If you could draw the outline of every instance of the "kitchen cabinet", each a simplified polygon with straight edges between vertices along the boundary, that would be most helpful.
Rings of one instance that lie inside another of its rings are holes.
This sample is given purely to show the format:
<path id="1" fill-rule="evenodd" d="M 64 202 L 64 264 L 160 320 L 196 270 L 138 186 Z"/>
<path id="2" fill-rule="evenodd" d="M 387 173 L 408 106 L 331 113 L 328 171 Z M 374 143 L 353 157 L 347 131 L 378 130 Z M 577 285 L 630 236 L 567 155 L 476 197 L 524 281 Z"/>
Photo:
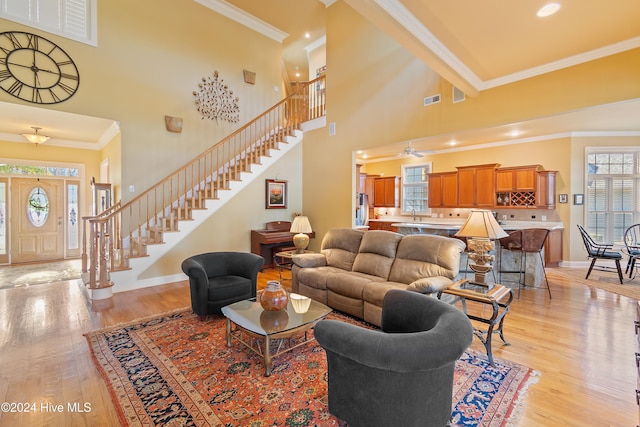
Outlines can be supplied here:
<path id="1" fill-rule="evenodd" d="M 507 168 L 500 168 L 496 170 L 496 186 L 495 207 L 501 207 L 524 208 L 542 208 L 551 209 L 555 208 L 555 171 L 547 171 L 541 170 L 541 165 L 535 165 L 531 166 L 527 166 Z"/>
<path id="2" fill-rule="evenodd" d="M 397 232 L 397 227 L 391 226 L 392 222 L 388 221 L 380 221 L 370 220 L 369 223 L 369 230 L 381 230 Z"/>
<path id="3" fill-rule="evenodd" d="M 373 206 L 378 207 L 399 207 L 399 178 L 395 176 L 391 176 L 389 177 L 380 177 L 374 179 L 374 197 Z"/>
<path id="4" fill-rule="evenodd" d="M 433 173 L 429 174 L 429 208 L 440 207 L 457 207 L 458 203 L 458 181 L 457 172 L 446 172 L 442 173 Z"/>
<path id="5" fill-rule="evenodd" d="M 534 166 L 527 166 L 511 168 L 500 168 L 496 170 L 496 193 L 518 191 L 535 191 L 536 185 L 536 173 L 540 168 L 539 164 Z"/>
<path id="6" fill-rule="evenodd" d="M 550 230 L 544 245 L 544 250 L 545 266 L 550 267 L 558 267 L 562 259 L 563 229 L 553 229 L 555 230 Z"/>
<path id="7" fill-rule="evenodd" d="M 458 171 L 457 174 L 458 180 L 457 185 L 458 191 L 458 207 L 491 207 L 495 206 L 496 191 L 495 190 L 495 174 L 498 164 L 489 164 L 485 165 L 457 167 Z"/>
<path id="8" fill-rule="evenodd" d="M 556 184 L 556 171 L 538 171 L 537 176 L 536 206 L 540 208 L 555 209 L 555 204 L 556 194 L 555 190 Z"/>

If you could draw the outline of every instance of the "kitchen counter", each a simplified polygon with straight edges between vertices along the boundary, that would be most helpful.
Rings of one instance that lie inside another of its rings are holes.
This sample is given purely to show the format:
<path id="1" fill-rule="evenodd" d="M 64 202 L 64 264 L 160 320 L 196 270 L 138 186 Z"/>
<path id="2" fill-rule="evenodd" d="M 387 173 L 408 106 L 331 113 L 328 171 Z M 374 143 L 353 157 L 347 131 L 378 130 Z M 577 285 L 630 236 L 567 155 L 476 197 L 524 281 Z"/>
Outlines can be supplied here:
<path id="1" fill-rule="evenodd" d="M 461 228 L 465 220 L 434 219 L 434 218 L 420 222 L 397 222 L 390 224 L 398 229 L 401 234 L 400 229 L 413 229 L 414 233 L 405 233 L 408 234 L 415 234 L 415 232 L 426 232 L 426 230 L 441 230 L 456 231 Z M 551 230 L 564 229 L 563 222 L 529 221 L 503 221 L 499 223 L 505 231 L 525 229 L 528 228 L 543 228 Z"/>

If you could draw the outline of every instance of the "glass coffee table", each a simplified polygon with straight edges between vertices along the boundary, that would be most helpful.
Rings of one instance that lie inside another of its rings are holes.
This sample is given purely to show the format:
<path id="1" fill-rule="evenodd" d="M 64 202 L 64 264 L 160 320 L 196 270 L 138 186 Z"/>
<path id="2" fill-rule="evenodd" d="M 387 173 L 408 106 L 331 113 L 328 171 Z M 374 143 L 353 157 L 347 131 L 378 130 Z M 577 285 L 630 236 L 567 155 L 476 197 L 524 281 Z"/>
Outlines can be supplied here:
<path id="1" fill-rule="evenodd" d="M 253 298 L 222 307 L 222 313 L 227 319 L 227 347 L 232 345 L 233 338 L 263 358 L 265 367 L 265 376 L 270 376 L 272 360 L 273 358 L 314 340 L 313 336 L 309 338 L 307 332 L 319 321 L 323 319 L 333 310 L 317 301 L 311 300 L 308 310 L 303 313 L 297 313 L 292 306 L 290 298 L 286 309 L 281 311 L 265 311 L 255 298 Z"/>

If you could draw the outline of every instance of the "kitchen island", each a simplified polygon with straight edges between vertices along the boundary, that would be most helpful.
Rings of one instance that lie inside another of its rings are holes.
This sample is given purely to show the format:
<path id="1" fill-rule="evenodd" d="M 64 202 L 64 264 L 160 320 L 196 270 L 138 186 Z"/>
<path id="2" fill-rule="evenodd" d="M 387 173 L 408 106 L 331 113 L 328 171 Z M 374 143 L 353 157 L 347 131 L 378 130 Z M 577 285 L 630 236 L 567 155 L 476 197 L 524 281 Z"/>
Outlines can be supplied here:
<path id="1" fill-rule="evenodd" d="M 562 222 L 532 221 L 500 221 L 499 223 L 506 232 L 531 228 L 539 228 L 548 229 L 549 233 L 543 251 L 544 265 L 549 266 L 558 266 L 562 259 L 562 236 L 564 228 Z M 416 222 L 397 222 L 390 224 L 402 234 L 436 234 L 455 238 L 455 234 L 462 226 L 465 220 L 455 219 L 440 219 L 433 218 L 424 221 Z M 517 284 L 520 278 L 518 271 L 521 264 L 521 252 L 510 251 L 505 248 L 500 248 L 499 241 L 496 241 L 494 268 L 496 275 L 496 282 L 512 286 Z M 529 253 L 526 258 L 524 280 L 525 286 L 545 287 L 543 265 L 537 253 Z M 461 277 L 465 277 L 465 272 L 469 275 L 473 275 L 467 267 L 467 256 L 466 251 L 461 258 Z"/>

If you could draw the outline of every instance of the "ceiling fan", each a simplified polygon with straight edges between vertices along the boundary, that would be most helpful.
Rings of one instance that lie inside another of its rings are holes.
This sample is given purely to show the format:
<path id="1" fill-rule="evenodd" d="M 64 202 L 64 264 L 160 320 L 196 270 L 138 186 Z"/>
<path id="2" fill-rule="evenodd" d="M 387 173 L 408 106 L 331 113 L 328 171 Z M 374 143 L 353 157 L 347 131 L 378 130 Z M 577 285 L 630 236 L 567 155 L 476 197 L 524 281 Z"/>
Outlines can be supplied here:
<path id="1" fill-rule="evenodd" d="M 407 145 L 400 154 L 401 155 L 410 155 L 419 158 L 423 157 L 423 153 L 433 153 L 433 151 L 427 150 L 421 151 L 417 151 L 414 146 L 413 148 L 412 142 L 408 142 Z"/>

